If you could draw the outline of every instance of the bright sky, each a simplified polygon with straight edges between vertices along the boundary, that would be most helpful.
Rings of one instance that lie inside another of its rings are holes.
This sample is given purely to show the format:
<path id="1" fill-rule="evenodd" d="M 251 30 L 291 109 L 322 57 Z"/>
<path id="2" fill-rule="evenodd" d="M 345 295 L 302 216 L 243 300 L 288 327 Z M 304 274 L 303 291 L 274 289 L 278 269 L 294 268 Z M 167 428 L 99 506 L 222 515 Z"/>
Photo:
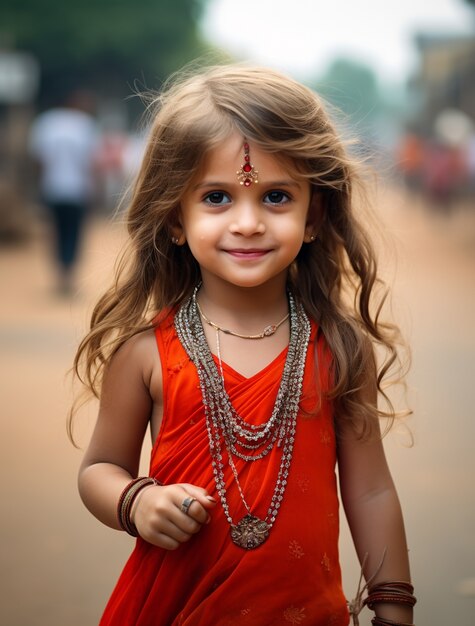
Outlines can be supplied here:
<path id="1" fill-rule="evenodd" d="M 210 0 L 202 28 L 208 39 L 242 59 L 253 61 L 290 73 L 299 79 L 319 77 L 333 57 L 343 55 L 373 66 L 383 81 L 389 83 L 401 83 L 410 73 L 416 60 L 413 34 L 417 32 L 464 33 L 475 30 L 475 11 L 460 0 L 329 0 Z"/>

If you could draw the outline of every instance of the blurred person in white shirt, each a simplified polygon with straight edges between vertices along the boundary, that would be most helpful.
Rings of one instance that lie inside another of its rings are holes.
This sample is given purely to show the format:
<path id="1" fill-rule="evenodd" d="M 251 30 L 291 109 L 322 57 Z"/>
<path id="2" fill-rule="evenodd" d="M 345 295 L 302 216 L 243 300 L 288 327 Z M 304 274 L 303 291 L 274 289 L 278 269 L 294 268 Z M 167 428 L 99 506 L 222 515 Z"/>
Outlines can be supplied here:
<path id="1" fill-rule="evenodd" d="M 29 142 L 30 153 L 40 165 L 39 188 L 42 202 L 49 210 L 56 237 L 56 256 L 59 267 L 59 292 L 65 295 L 71 294 L 73 286 L 73 271 L 77 260 L 84 223 L 96 191 L 95 159 L 98 143 L 98 129 L 93 113 L 93 100 L 88 92 L 78 90 L 68 95 L 63 105 L 46 111 L 37 117 L 31 128 Z"/>

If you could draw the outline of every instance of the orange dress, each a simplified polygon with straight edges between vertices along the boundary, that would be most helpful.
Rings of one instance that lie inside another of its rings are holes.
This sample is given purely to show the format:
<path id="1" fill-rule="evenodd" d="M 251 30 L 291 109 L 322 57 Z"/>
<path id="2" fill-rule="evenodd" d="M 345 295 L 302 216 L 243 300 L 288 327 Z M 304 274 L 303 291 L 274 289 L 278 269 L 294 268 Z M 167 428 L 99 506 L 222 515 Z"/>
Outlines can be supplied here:
<path id="1" fill-rule="evenodd" d="M 349 622 L 347 604 L 342 591 L 338 549 L 339 521 L 335 470 L 336 450 L 332 411 L 329 403 L 319 400 L 319 386 L 327 384 L 329 355 L 323 336 L 313 322 L 306 362 L 293 456 L 287 486 L 279 513 L 266 541 L 254 550 L 244 550 L 234 544 L 214 483 L 203 404 L 196 370 L 179 341 L 173 325 L 173 315 L 169 315 L 155 330 L 163 371 L 164 414 L 161 428 L 151 454 L 150 475 L 167 484 L 186 482 L 203 487 L 218 500 L 211 523 L 173 552 L 153 546 L 139 538 L 108 603 L 100 626 L 347 626 Z M 223 362 L 226 388 L 236 410 L 250 423 L 264 422 L 271 414 L 287 354 L 287 349 L 253 377 L 245 378 Z M 252 462 L 235 459 L 241 486 L 253 514 L 264 520 L 272 497 L 280 463 L 280 449 L 275 447 L 265 458 Z M 235 524 L 246 514 L 230 469 L 226 467 L 226 490 L 231 515 Z"/>

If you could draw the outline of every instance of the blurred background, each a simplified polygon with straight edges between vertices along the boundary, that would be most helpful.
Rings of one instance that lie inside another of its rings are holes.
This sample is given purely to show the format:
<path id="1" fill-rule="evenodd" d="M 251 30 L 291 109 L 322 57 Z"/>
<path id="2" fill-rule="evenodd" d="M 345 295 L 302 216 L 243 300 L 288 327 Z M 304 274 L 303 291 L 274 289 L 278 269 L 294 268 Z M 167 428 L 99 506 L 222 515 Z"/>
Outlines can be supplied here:
<path id="1" fill-rule="evenodd" d="M 387 436 L 385 444 L 404 510 L 418 605 L 415 618 L 418 626 L 475 625 L 475 415 L 472 396 L 475 374 L 475 2 L 468 0 L 330 2 L 265 0 L 242 4 L 231 0 L 82 0 L 81 4 L 47 0 L 2 0 L 0 7 L 0 459 L 2 480 L 0 622 L 4 626 L 84 626 L 96 624 L 132 545 L 130 538 L 102 526 L 86 512 L 77 495 L 76 476 L 82 453 L 70 446 L 64 421 L 73 396 L 68 373 L 77 343 L 85 331 L 94 301 L 108 283 L 124 235 L 116 211 L 139 162 L 143 146 L 145 104 L 138 94 L 159 88 L 168 75 L 194 59 L 246 60 L 281 69 L 318 91 L 338 111 L 346 129 L 361 140 L 360 148 L 373 162 L 380 175 L 374 190 L 374 207 L 392 244 L 379 247 L 383 271 L 394 290 L 393 310 L 413 349 L 413 364 L 409 378 L 409 401 L 415 413 L 407 422 L 415 444 L 404 427 Z M 346 596 L 355 595 L 359 572 L 347 527 L 342 519 L 341 556 Z M 86 446 L 97 408 L 93 403 L 77 417 L 77 439 Z M 362 626 L 370 624 L 370 613 L 362 613 Z M 144 472 L 150 446 L 144 446 Z"/>

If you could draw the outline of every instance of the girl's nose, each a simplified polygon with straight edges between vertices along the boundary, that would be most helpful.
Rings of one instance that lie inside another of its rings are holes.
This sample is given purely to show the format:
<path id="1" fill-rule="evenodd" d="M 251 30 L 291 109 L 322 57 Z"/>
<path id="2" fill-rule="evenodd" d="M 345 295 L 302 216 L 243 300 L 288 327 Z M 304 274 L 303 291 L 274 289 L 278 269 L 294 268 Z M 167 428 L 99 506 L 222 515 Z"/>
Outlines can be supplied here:
<path id="1" fill-rule="evenodd" d="M 250 201 L 246 201 L 235 206 L 230 225 L 230 231 L 234 234 L 240 234 L 244 236 L 251 236 L 255 234 L 263 234 L 265 231 L 265 225 L 263 219 L 262 213 L 260 208 Z"/>

